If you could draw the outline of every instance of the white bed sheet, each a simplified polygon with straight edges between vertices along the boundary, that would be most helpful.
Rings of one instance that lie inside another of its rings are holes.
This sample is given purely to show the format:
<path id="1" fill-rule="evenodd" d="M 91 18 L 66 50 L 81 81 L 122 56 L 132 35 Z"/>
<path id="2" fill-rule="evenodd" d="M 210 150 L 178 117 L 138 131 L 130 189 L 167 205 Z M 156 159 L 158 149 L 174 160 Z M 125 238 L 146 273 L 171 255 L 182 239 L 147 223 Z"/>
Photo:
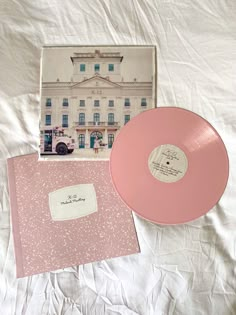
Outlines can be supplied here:
<path id="1" fill-rule="evenodd" d="M 236 195 L 234 190 L 236 182 L 236 107 L 236 2 L 232 0 L 155 0 L 78 0 L 59 1 L 1 0 L 0 5 L 0 164 L 0 315 L 23 314 L 27 315 L 42 314 L 135 315 L 205 314 L 224 315 L 236 314 Z M 230 178 L 224 195 L 218 204 L 205 216 L 188 224 L 176 226 L 163 226 L 152 224 L 134 216 L 141 247 L 141 254 L 76 267 L 17 280 L 15 278 L 15 265 L 10 218 L 6 166 L 6 158 L 22 154 L 32 153 L 37 150 L 38 142 L 40 46 L 57 44 L 71 45 L 110 44 L 153 44 L 158 46 L 158 106 L 179 106 L 192 110 L 206 118 L 218 130 L 226 145 L 230 160 Z"/>

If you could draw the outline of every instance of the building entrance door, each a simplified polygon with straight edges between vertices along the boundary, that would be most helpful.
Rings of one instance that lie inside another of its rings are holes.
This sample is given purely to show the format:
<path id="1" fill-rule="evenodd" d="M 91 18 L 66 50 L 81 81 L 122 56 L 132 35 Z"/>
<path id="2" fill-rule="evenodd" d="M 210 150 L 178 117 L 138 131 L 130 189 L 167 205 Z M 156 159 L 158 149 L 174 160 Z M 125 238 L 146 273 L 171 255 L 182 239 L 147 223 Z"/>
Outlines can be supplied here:
<path id="1" fill-rule="evenodd" d="M 79 140 L 78 138 L 79 142 L 79 148 L 85 148 L 85 135 L 83 134 L 79 134 Z"/>
<path id="2" fill-rule="evenodd" d="M 108 134 L 108 148 L 112 148 L 113 143 L 114 141 L 114 134 Z"/>
<path id="3" fill-rule="evenodd" d="M 98 137 L 98 139 L 102 139 L 102 133 L 98 131 L 95 131 L 91 133 L 90 138 L 90 148 L 93 148 L 94 146 L 95 138 Z"/>

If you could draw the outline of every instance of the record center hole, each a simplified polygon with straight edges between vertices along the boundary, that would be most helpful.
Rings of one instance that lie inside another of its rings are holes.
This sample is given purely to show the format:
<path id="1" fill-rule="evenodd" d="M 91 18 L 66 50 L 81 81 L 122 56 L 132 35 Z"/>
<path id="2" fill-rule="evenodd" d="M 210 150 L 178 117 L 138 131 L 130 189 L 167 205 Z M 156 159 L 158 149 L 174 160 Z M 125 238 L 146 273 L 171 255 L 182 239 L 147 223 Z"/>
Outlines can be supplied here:
<path id="1" fill-rule="evenodd" d="M 165 163 L 169 165 L 171 163 L 168 161 Z"/>

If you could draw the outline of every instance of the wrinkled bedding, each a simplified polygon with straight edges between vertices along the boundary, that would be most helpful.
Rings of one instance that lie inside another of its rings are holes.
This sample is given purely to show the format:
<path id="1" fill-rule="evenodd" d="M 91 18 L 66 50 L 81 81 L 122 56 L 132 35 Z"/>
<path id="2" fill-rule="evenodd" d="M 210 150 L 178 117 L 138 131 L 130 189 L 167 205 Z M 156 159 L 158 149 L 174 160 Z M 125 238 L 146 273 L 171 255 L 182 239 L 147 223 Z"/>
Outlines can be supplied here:
<path id="1" fill-rule="evenodd" d="M 1 177 L 0 188 L 0 313 L 4 315 L 18 314 L 31 315 L 77 314 L 100 315 L 181 315 L 203 315 L 207 314 L 222 315 L 236 314 L 236 196 L 235 192 L 236 176 L 236 104 L 236 2 L 227 0 L 134 0 L 130 1 L 100 0 L 59 1 L 1 0 L 0 5 L 0 172 Z M 15 264 L 7 182 L 6 159 L 13 156 L 35 152 L 39 146 L 38 131 L 40 88 L 40 56 L 42 45 L 66 45 L 139 44 L 158 45 L 158 106 L 178 106 L 192 110 L 207 119 L 218 131 L 226 145 L 230 161 L 230 177 L 225 193 L 219 202 L 207 215 L 187 224 L 175 226 L 162 226 L 150 223 L 134 215 L 141 250 L 140 254 L 122 257 L 16 280 Z"/>

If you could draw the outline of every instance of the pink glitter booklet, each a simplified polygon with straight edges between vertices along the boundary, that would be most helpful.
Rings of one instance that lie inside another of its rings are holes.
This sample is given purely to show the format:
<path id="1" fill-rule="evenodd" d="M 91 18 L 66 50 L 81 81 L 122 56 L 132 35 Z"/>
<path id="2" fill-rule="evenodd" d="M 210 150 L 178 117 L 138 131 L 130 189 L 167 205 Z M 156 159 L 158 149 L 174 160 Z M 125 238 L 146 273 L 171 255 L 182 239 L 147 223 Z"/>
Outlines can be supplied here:
<path id="1" fill-rule="evenodd" d="M 38 153 L 8 159 L 9 188 L 15 252 L 16 261 L 17 277 L 22 277 L 104 259 L 136 253 L 140 251 L 135 228 L 131 212 L 120 199 L 113 187 L 109 171 L 109 161 L 38 161 Z"/>

